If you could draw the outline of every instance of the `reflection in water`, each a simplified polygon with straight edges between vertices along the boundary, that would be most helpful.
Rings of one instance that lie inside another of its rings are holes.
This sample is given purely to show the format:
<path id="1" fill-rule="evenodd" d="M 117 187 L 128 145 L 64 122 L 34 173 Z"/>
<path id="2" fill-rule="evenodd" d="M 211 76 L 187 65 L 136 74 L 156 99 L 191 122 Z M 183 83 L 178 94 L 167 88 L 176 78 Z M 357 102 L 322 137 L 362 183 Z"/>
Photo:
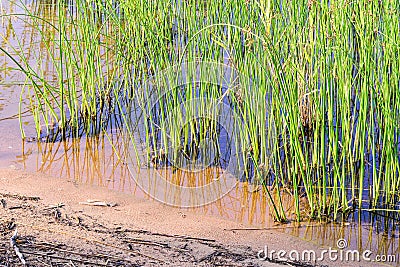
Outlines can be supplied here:
<path id="1" fill-rule="evenodd" d="M 34 123 L 34 119 L 26 114 L 31 113 L 29 92 L 24 91 L 28 83 L 25 74 L 21 71 L 20 67 L 24 68 L 31 73 L 42 73 L 48 83 L 55 83 L 57 74 L 53 65 L 53 57 L 57 57 L 57 51 L 50 46 L 49 40 L 57 34 L 56 30 L 49 24 L 45 23 L 38 25 L 37 21 L 24 14 L 27 14 L 27 8 L 35 15 L 48 19 L 50 23 L 57 19 L 55 11 L 56 5 L 41 1 L 30 2 L 24 4 L 19 2 L 11 1 L 2 1 L 0 15 L 0 45 L 6 52 L 0 51 L 0 105 L 2 108 L 0 111 L 0 121 L 18 118 L 18 110 L 22 113 L 22 121 L 24 125 L 30 125 Z M 34 129 L 28 129 L 27 136 L 34 132 Z M 19 67 L 9 56 L 13 57 L 20 65 Z M 20 137 L 20 133 L 16 131 L 15 136 Z M 21 106 L 18 105 L 21 100 Z"/>
<path id="2" fill-rule="evenodd" d="M 342 238 L 346 239 L 351 249 L 370 250 L 375 254 L 396 255 L 400 253 L 399 224 L 398 220 L 366 212 L 361 213 L 355 212 L 341 222 L 313 222 L 291 223 L 287 225 L 274 224 L 270 215 L 267 197 L 261 188 L 255 185 L 246 183 L 239 183 L 224 197 L 208 205 L 197 208 L 189 208 L 193 211 L 215 216 L 241 223 L 253 231 L 255 226 L 260 232 L 264 228 L 285 232 L 317 244 L 322 247 L 335 247 L 338 239 Z M 27 150 L 19 157 L 28 169 L 36 163 L 37 170 L 59 177 L 65 177 L 76 182 L 100 186 L 127 193 L 131 193 L 139 197 L 149 198 L 133 180 L 125 162 L 118 156 L 124 153 L 124 137 L 116 133 L 111 135 L 103 135 L 78 139 L 71 139 L 61 142 L 38 143 L 36 148 L 26 144 Z M 165 177 L 174 183 L 183 184 L 191 186 L 208 183 L 220 174 L 221 170 L 210 168 L 206 169 L 198 175 L 195 181 L 192 176 L 168 167 L 156 169 Z M 284 190 L 280 192 L 285 211 L 294 211 L 294 204 L 292 195 Z M 147 167 L 143 166 L 138 172 L 145 179 L 150 179 Z M 306 215 L 307 201 L 303 201 L 302 208 Z M 164 188 L 154 188 L 154 190 L 163 190 Z M 198 198 L 192 201 L 199 202 Z M 169 192 L 165 192 L 166 198 Z"/>
<path id="3" fill-rule="evenodd" d="M 122 154 L 122 150 L 121 139 L 119 135 L 112 135 L 108 136 L 104 135 L 89 137 L 82 139 L 77 139 L 73 138 L 60 142 L 50 142 L 46 143 L 42 142 L 37 143 L 37 153 L 36 167 L 38 171 L 56 175 L 54 176 L 65 177 L 76 182 L 102 186 L 121 191 L 130 192 L 136 192 L 136 187 L 130 178 L 130 175 L 126 166 L 122 160 L 117 156 Z M 110 141 L 117 150 L 114 153 Z"/>
<path id="4" fill-rule="evenodd" d="M 389 236 L 385 234 L 377 234 L 376 229 L 370 224 L 363 224 L 361 220 L 360 222 L 346 223 L 327 223 L 316 225 L 308 225 L 298 228 L 294 227 L 294 228 L 289 227 L 282 230 L 292 235 L 300 237 L 308 241 L 315 243 L 320 246 L 326 248 L 330 247 L 334 248 L 338 239 L 345 239 L 348 244 L 348 249 L 356 249 L 361 252 L 367 250 L 372 251 L 374 256 L 377 255 L 396 255 L 396 263 L 391 263 L 388 265 L 400 266 L 399 260 L 400 250 L 400 245 L 398 236 Z"/>
<path id="5" fill-rule="evenodd" d="M 119 134 L 103 134 L 98 136 L 75 139 L 71 138 L 60 142 L 38 142 L 35 149 L 36 143 L 25 143 L 22 155 L 18 156 L 25 169 L 35 165 L 37 170 L 58 177 L 65 177 L 76 182 L 101 186 L 124 192 L 132 193 L 139 197 L 145 195 L 133 180 L 126 164 L 119 156 L 125 153 L 124 137 Z M 198 209 L 210 214 L 214 214 L 229 219 L 251 224 L 262 225 L 270 222 L 266 199 L 262 190 L 247 183 L 240 183 L 223 198 L 209 205 Z M 190 187 L 208 184 L 215 181 L 215 177 L 221 176 L 222 170 L 214 168 L 208 168 L 196 174 L 185 172 L 168 167 L 156 169 L 165 178 L 175 184 L 185 184 Z M 144 166 L 138 170 L 137 174 L 146 179 L 150 180 L 148 168 Z M 200 200 L 193 199 L 194 203 Z M 218 190 L 218 186 L 213 189 Z"/>

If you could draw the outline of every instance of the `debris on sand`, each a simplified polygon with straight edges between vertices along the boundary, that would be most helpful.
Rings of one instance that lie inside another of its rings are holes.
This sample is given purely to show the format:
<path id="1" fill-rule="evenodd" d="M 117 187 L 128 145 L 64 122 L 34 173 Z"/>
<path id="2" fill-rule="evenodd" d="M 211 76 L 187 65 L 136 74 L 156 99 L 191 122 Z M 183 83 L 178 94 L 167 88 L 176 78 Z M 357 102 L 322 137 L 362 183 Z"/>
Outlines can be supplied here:
<path id="1" fill-rule="evenodd" d="M 117 203 L 108 202 L 97 200 L 90 200 L 90 199 L 85 202 L 79 202 L 79 204 L 84 205 L 96 206 L 109 207 L 114 207 L 118 205 Z"/>

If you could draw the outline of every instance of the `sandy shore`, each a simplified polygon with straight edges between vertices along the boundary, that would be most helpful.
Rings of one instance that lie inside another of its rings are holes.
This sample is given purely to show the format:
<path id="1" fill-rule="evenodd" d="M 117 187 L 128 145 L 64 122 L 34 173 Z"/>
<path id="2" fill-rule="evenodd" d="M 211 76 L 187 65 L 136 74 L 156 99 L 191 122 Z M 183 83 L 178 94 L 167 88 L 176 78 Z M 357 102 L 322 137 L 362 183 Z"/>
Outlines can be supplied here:
<path id="1" fill-rule="evenodd" d="M 316 264 L 262 261 L 257 258 L 257 252 L 267 245 L 269 250 L 322 250 L 313 244 L 287 234 L 274 230 L 232 230 L 246 227 L 237 223 L 193 212 L 189 210 L 170 207 L 154 201 L 139 199 L 131 195 L 116 192 L 103 188 L 78 184 L 59 178 L 37 173 L 29 173 L 19 170 L 1 169 L 0 174 L 0 227 L 1 233 L 0 266 L 21 266 L 21 261 L 26 260 L 29 266 L 155 266 L 163 265 L 180 266 L 280 266 L 284 265 L 297 266 L 369 266 L 365 264 L 336 263 L 326 262 Z M 9 239 L 15 234 L 18 229 L 13 248 Z M 23 260 L 17 257 L 15 248 L 20 249 Z"/>

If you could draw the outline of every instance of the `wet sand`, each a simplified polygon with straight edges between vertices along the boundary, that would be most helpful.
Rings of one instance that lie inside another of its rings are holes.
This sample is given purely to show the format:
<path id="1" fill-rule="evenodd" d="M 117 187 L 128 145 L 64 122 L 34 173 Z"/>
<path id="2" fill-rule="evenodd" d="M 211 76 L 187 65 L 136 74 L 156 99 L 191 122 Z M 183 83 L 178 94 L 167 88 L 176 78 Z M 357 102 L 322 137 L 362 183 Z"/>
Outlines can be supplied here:
<path id="1" fill-rule="evenodd" d="M 10 244 L 10 240 L 17 228 L 18 236 L 15 243 L 30 266 L 85 266 L 157 266 L 162 265 L 185 266 L 279 266 L 283 264 L 291 266 L 316 266 L 315 264 L 262 261 L 257 258 L 257 252 L 267 244 L 269 251 L 284 249 L 288 251 L 294 249 L 301 251 L 305 249 L 323 249 L 309 242 L 273 229 L 255 230 L 231 230 L 247 228 L 244 225 L 194 212 L 190 210 L 170 207 L 155 201 L 141 199 L 125 193 L 120 193 L 103 188 L 79 184 L 60 178 L 37 173 L 30 173 L 20 170 L 0 169 L 0 199 L 3 199 L 0 208 L 1 219 L 0 224 L 0 262 L 5 266 L 21 266 L 21 260 L 16 255 L 15 250 Z M 340 263 L 324 262 L 317 265 L 334 266 L 369 266 L 364 263 Z"/>

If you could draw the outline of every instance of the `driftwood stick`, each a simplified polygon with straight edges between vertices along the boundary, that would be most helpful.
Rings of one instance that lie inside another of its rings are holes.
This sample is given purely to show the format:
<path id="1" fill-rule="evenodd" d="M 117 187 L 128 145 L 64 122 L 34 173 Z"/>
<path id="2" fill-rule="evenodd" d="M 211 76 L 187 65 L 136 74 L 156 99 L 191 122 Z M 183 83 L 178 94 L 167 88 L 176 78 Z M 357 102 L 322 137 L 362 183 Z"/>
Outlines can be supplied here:
<path id="1" fill-rule="evenodd" d="M 142 245 L 155 246 L 170 249 L 179 252 L 183 252 L 185 253 L 189 251 L 190 250 L 175 247 L 171 247 L 170 245 L 166 243 L 162 243 L 146 240 L 139 239 L 130 237 L 125 237 L 125 239 L 124 240 L 129 243 L 132 243 Z"/>
<path id="2" fill-rule="evenodd" d="M 208 242 L 216 242 L 216 240 L 214 239 L 210 239 L 204 238 L 194 237 L 183 235 L 173 235 L 158 233 L 156 233 L 148 232 L 152 235 L 156 235 L 160 236 L 176 238 L 180 239 L 191 240 L 203 241 Z"/>
<path id="3" fill-rule="evenodd" d="M 34 196 L 26 196 L 17 194 L 3 193 L 0 192 L 0 196 L 13 198 L 21 200 L 25 200 L 38 201 L 40 200 L 40 197 Z"/>
<path id="4" fill-rule="evenodd" d="M 42 209 L 44 210 L 48 210 L 61 208 L 65 206 L 65 205 L 64 203 L 60 203 L 58 204 L 49 206 L 45 208 Z"/>
<path id="5" fill-rule="evenodd" d="M 165 248 L 169 248 L 170 247 L 169 245 L 165 243 L 161 243 L 152 241 L 139 239 L 137 238 L 129 237 L 125 237 L 125 240 L 129 241 L 127 242 L 143 245 L 156 246 Z"/>
<path id="6" fill-rule="evenodd" d="M 173 235 L 161 233 L 153 232 L 145 230 L 137 230 L 125 229 L 118 232 L 130 232 L 134 233 L 143 234 L 154 236 L 160 236 L 172 238 L 182 239 L 189 240 L 193 240 L 209 242 L 216 242 L 216 240 L 212 239 L 203 238 L 187 236 L 185 235 Z"/>
<path id="7" fill-rule="evenodd" d="M 101 254 L 101 253 L 94 254 L 90 254 L 80 253 L 75 251 L 62 249 L 50 243 L 41 242 L 36 244 L 37 247 L 45 247 L 50 248 L 56 250 L 60 252 L 67 253 L 84 257 L 106 258 L 109 258 L 117 260 L 124 261 L 131 263 L 135 263 L 127 259 L 122 259 L 122 258 L 110 255 Z"/>
<path id="8" fill-rule="evenodd" d="M 87 260 L 64 257 L 56 255 L 45 253 L 33 251 L 27 251 L 24 253 L 28 254 L 45 257 L 61 260 L 68 261 L 78 262 L 84 264 L 88 264 L 102 266 L 106 266 L 108 265 L 100 262 L 85 261 Z"/>
<path id="9" fill-rule="evenodd" d="M 19 259 L 24 266 L 26 266 L 26 262 L 23 255 L 20 251 L 18 247 L 16 242 L 18 234 L 17 228 L 13 235 L 10 239 L 10 244 L 11 246 L 14 250 Z"/>

